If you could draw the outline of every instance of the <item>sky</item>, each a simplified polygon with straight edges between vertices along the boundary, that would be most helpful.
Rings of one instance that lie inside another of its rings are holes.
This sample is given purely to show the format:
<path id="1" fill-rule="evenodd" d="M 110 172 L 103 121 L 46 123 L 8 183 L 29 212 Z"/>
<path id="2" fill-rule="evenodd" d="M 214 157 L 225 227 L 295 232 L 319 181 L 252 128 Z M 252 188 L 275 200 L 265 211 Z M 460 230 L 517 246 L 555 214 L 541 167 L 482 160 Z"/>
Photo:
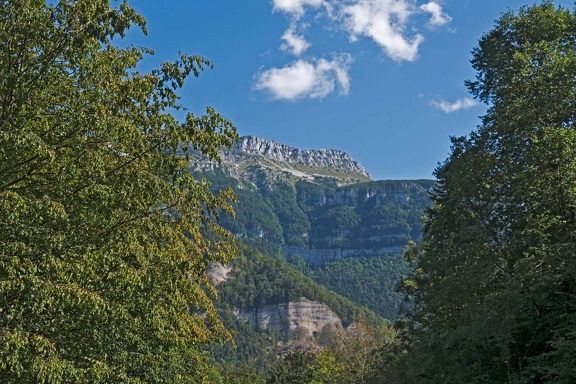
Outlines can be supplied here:
<path id="1" fill-rule="evenodd" d="M 147 19 L 148 36 L 133 29 L 124 42 L 153 49 L 155 55 L 146 57 L 138 70 L 150 70 L 163 62 L 177 60 L 180 52 L 209 59 L 215 66 L 203 72 L 198 79 L 191 78 L 180 92 L 182 104 L 195 114 L 201 114 L 209 105 L 236 125 L 239 135 L 253 135 L 303 149 L 338 149 L 348 153 L 365 167 L 373 179 L 432 179 L 434 169 L 447 158 L 450 150 L 450 136 L 466 135 L 480 124 L 480 118 L 486 111 L 486 106 L 472 99 L 463 82 L 476 76 L 470 64 L 471 51 L 504 11 L 518 9 L 533 2 L 510 0 L 148 0 L 134 0 L 129 3 Z M 573 9 L 573 1 L 557 0 L 556 5 Z"/>

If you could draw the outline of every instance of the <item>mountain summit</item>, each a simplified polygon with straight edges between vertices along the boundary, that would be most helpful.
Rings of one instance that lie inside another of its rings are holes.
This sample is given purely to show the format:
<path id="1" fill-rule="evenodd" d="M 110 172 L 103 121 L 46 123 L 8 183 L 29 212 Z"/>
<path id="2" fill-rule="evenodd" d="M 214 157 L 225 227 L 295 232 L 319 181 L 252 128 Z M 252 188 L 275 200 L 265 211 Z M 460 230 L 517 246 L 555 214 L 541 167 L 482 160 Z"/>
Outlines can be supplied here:
<path id="1" fill-rule="evenodd" d="M 270 140 L 263 139 L 253 136 L 244 136 L 234 146 L 233 151 L 241 152 L 250 155 L 256 155 L 273 160 L 293 164 L 299 164 L 307 167 L 318 168 L 329 168 L 335 170 L 339 170 L 362 175 L 368 178 L 370 177 L 362 165 L 358 162 L 353 160 L 351 156 L 345 152 L 333 149 L 302 150 Z"/>
<path id="2" fill-rule="evenodd" d="M 312 182 L 332 182 L 336 185 L 350 185 L 355 183 L 372 181 L 369 175 L 361 164 L 353 160 L 351 156 L 343 151 L 331 149 L 303 150 L 273 141 L 263 139 L 253 136 L 243 136 L 233 147 L 224 149 L 219 152 L 221 163 L 210 161 L 205 157 L 199 154 L 191 163 L 191 169 L 196 172 L 218 171 L 236 179 L 256 185 L 269 184 L 281 181 L 293 184 L 299 180 L 304 180 Z"/>

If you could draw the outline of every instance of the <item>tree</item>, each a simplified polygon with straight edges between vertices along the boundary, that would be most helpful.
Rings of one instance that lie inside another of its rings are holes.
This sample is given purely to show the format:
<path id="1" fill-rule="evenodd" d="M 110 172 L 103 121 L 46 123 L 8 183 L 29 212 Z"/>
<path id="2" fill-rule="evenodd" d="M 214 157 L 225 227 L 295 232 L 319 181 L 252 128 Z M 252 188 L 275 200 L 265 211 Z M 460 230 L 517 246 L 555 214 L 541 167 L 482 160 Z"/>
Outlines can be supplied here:
<path id="1" fill-rule="evenodd" d="M 112 7 L 108 0 L 17 0 L 0 2 L 0 345 L 0 381 L 4 383 L 201 382 L 208 373 L 201 345 L 227 336 L 205 291 L 211 290 L 204 273 L 210 260 L 226 262 L 236 253 L 233 239 L 215 220 L 220 209 L 230 210 L 231 191 L 212 194 L 207 183 L 193 178 L 187 171 L 190 151 L 198 150 L 213 159 L 218 159 L 217 150 L 237 139 L 234 126 L 209 107 L 203 117 L 189 113 L 181 123 L 170 112 L 180 109 L 177 92 L 189 75 L 197 75 L 212 63 L 200 57 L 183 55 L 177 60 L 147 74 L 136 71 L 136 66 L 150 50 L 133 47 L 120 49 L 112 43 L 134 25 L 146 32 L 144 19 L 124 1 Z"/>
<path id="2" fill-rule="evenodd" d="M 274 384 L 286 384 L 290 383 L 301 384 L 307 384 L 313 381 L 318 362 L 318 357 L 314 352 L 308 351 L 294 351 L 289 354 L 275 367 L 268 372 L 267 383 Z"/>
<path id="3" fill-rule="evenodd" d="M 387 323 L 377 324 L 369 324 L 364 317 L 360 316 L 353 325 L 346 330 L 341 329 L 334 334 L 331 346 L 338 360 L 345 369 L 340 373 L 339 382 L 363 384 L 372 383 L 396 383 L 396 359 L 401 355 L 402 351 L 396 332 Z"/>
<path id="4" fill-rule="evenodd" d="M 265 379 L 264 375 L 260 372 L 252 365 L 248 363 L 243 363 L 238 367 L 231 365 L 229 365 L 222 368 L 222 382 L 228 384 L 265 384 Z"/>
<path id="5" fill-rule="evenodd" d="M 319 352 L 305 351 L 294 351 L 290 353 L 273 368 L 268 372 L 267 383 L 279 384 L 283 383 L 290 384 L 335 384 L 345 382 L 349 382 L 345 372 L 350 367 L 346 367 L 343 362 L 339 360 L 334 352 L 328 349 L 325 349 Z"/>
<path id="6" fill-rule="evenodd" d="M 433 196 L 434 207 L 429 211 L 421 247 L 413 247 L 407 254 L 414 267 L 412 279 L 406 282 L 406 291 L 414 307 L 406 322 L 410 352 L 407 366 L 409 382 L 428 383 L 568 383 L 576 380 L 574 368 L 576 335 L 573 330 L 576 323 L 576 263 L 575 255 L 576 205 L 576 133 L 574 125 L 576 118 L 576 13 L 560 8 L 547 1 L 541 4 L 522 8 L 518 13 L 506 12 L 496 23 L 494 29 L 483 36 L 474 50 L 472 64 L 477 71 L 477 80 L 466 82 L 471 94 L 490 105 L 481 126 L 468 137 L 452 138 L 452 155 L 435 171 L 439 184 Z"/>

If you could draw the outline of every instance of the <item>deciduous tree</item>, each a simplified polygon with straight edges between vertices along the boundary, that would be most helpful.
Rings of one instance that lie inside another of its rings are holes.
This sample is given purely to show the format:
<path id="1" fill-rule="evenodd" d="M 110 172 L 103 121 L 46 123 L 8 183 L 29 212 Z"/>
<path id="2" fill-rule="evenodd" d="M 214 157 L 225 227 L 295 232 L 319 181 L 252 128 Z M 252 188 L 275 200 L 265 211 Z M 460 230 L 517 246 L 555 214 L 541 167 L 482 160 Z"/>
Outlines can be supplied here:
<path id="1" fill-rule="evenodd" d="M 133 25 L 145 31 L 145 20 L 124 1 L 111 5 L 108 0 L 17 0 L 0 2 L 0 346 L 0 383 L 97 383 L 101 382 L 154 383 L 202 382 L 205 362 L 200 346 L 226 334 L 205 291 L 208 286 L 204 273 L 209 260 L 227 261 L 235 254 L 233 239 L 214 222 L 218 209 L 229 209 L 230 192 L 213 195 L 205 182 L 195 179 L 188 173 L 188 153 L 194 148 L 217 160 L 217 148 L 231 144 L 236 137 L 234 126 L 209 107 L 202 117 L 190 113 L 180 122 L 171 113 L 180 108 L 177 92 L 189 75 L 197 75 L 212 64 L 201 57 L 182 55 L 173 63 L 166 63 L 150 73 L 139 73 L 136 66 L 150 50 L 133 47 L 121 49 L 114 44 Z"/>

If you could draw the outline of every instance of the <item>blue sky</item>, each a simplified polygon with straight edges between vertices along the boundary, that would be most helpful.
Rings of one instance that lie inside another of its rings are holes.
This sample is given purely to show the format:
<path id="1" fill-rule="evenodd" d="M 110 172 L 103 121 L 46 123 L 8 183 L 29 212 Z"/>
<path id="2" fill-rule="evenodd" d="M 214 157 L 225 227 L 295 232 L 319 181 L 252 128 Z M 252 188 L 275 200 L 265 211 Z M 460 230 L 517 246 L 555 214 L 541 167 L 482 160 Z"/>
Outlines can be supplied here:
<path id="1" fill-rule="evenodd" d="M 127 42 L 154 49 L 156 55 L 146 58 L 141 69 L 149 69 L 161 62 L 175 60 L 180 52 L 202 56 L 212 61 L 216 68 L 204 72 L 199 79 L 190 79 L 181 93 L 183 104 L 195 113 L 201 113 L 208 104 L 233 122 L 241 135 L 254 135 L 304 149 L 332 148 L 346 151 L 364 166 L 374 179 L 409 179 L 432 178 L 433 169 L 449 154 L 449 136 L 465 135 L 478 125 L 486 107 L 472 100 L 463 84 L 475 74 L 469 63 L 472 49 L 483 34 L 492 28 L 494 22 L 505 9 L 515 10 L 533 2 L 489 0 L 288 0 L 135 0 L 130 3 L 147 19 L 149 33 L 146 37 L 135 31 L 128 35 Z M 555 1 L 557 5 L 572 9 L 574 1 Z"/>

